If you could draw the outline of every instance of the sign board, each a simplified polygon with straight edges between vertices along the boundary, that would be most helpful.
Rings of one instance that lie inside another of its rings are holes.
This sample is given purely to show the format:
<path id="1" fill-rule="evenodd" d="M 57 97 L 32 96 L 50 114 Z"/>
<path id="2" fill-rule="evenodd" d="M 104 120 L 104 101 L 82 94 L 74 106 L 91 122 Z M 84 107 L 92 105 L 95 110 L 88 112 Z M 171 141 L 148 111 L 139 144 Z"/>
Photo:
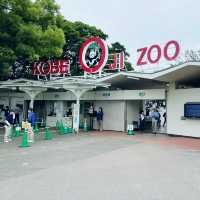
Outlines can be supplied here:
<path id="1" fill-rule="evenodd" d="M 180 46 L 178 42 L 174 40 L 170 40 L 172 41 L 167 42 L 163 48 L 160 45 L 156 44 L 153 45 L 149 47 L 144 47 L 137 50 L 137 51 L 139 54 L 136 64 L 138 66 L 149 64 L 155 64 L 159 62 L 162 57 L 164 57 L 165 60 L 170 61 L 174 60 L 179 56 L 180 52 Z M 170 49 L 173 48 L 174 48 L 174 50 L 171 54 L 170 52 Z M 154 51 L 155 55 L 153 53 Z"/>
<path id="2" fill-rule="evenodd" d="M 110 59 L 108 59 L 109 57 L 108 51 L 108 47 L 106 43 L 103 39 L 97 37 L 94 37 L 87 39 L 82 45 L 80 49 L 79 56 L 79 60 L 81 68 L 88 74 L 100 72 L 100 74 L 102 70 L 106 65 L 108 70 L 114 70 L 118 69 L 118 71 L 124 69 L 124 52 L 116 53 L 111 55 Z M 112 62 L 108 64 L 108 60 L 111 60 Z"/>
<path id="3" fill-rule="evenodd" d="M 193 118 L 200 118 L 200 103 L 186 103 L 184 106 L 184 117 Z"/>
<path id="4" fill-rule="evenodd" d="M 98 73 L 101 75 L 103 69 L 106 73 L 107 71 L 111 72 L 120 71 L 125 69 L 125 52 L 120 52 L 112 54 L 109 54 L 108 46 L 104 40 L 98 37 L 92 37 L 85 40 L 81 46 L 79 53 L 79 61 L 75 60 L 75 61 L 70 60 L 68 55 L 67 59 L 52 61 L 40 61 L 34 63 L 31 70 L 29 66 L 26 67 L 26 69 L 21 70 L 22 66 L 16 62 L 14 71 L 12 76 L 16 77 L 23 72 L 25 74 L 31 72 L 31 76 L 37 76 L 39 80 L 40 76 L 48 80 L 50 76 L 50 80 L 54 77 L 63 77 L 66 75 L 70 75 L 70 65 L 73 61 L 78 66 L 83 69 L 85 75 L 90 74 L 94 74 Z M 146 65 L 157 64 L 163 59 L 167 61 L 173 61 L 177 59 L 180 53 L 180 46 L 178 42 L 174 40 L 169 40 L 166 44 L 162 46 L 158 44 L 155 44 L 148 47 L 139 48 L 136 53 L 137 55 L 136 62 L 136 66 L 142 66 Z"/>
<path id="5" fill-rule="evenodd" d="M 32 69 L 33 75 L 42 75 L 59 74 L 70 74 L 70 61 L 66 60 L 57 60 L 59 61 L 47 62 L 35 62 Z"/>
<path id="6" fill-rule="evenodd" d="M 30 129 L 31 128 L 31 124 L 25 121 L 22 121 L 22 128 L 25 129 Z"/>

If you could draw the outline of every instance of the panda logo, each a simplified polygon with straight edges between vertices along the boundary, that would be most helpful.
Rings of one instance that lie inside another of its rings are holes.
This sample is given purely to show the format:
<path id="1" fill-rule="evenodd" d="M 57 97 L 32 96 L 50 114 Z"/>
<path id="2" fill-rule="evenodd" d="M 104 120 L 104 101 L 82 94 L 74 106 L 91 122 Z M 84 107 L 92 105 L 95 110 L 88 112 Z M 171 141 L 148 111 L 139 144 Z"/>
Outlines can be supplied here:
<path id="1" fill-rule="evenodd" d="M 98 37 L 94 37 L 87 39 L 82 45 L 80 49 L 79 60 L 80 65 L 83 70 L 87 73 L 91 74 L 92 73 L 96 73 L 101 71 L 106 64 L 108 59 L 108 47 L 103 39 L 102 39 Z"/>
<path id="2" fill-rule="evenodd" d="M 92 67 L 99 63 L 100 59 L 100 51 L 98 47 L 94 45 L 89 45 L 92 47 L 89 47 L 86 53 L 86 64 L 90 67 Z"/>

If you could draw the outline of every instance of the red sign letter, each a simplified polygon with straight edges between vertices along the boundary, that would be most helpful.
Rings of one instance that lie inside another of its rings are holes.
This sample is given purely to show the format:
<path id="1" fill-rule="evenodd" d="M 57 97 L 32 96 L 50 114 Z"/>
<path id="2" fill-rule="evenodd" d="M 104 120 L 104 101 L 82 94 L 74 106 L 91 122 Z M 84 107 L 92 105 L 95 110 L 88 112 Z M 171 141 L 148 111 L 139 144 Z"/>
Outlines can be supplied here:
<path id="1" fill-rule="evenodd" d="M 164 57 L 169 61 L 173 60 L 177 58 L 180 52 L 180 47 L 178 42 L 173 40 L 171 41 L 170 41 L 165 45 L 164 50 Z M 174 45 L 175 47 L 175 51 L 174 55 L 170 57 L 168 54 L 168 50 L 170 45 Z"/>
<path id="2" fill-rule="evenodd" d="M 148 61 L 152 64 L 154 64 L 160 60 L 161 56 L 161 49 L 159 45 L 152 45 L 148 51 L 147 55 Z M 152 51 L 153 49 L 157 49 L 157 56 L 153 61 L 151 54 L 152 56 Z"/>
<path id="3" fill-rule="evenodd" d="M 32 71 L 33 75 L 40 75 L 40 69 L 39 71 L 40 67 L 40 63 L 35 62 L 33 65 Z"/>
<path id="4" fill-rule="evenodd" d="M 147 51 L 147 47 L 143 47 L 145 48 L 138 49 L 137 52 L 141 52 L 140 56 L 137 62 L 137 65 L 143 65 L 147 64 L 147 62 L 143 60 L 145 55 Z"/>

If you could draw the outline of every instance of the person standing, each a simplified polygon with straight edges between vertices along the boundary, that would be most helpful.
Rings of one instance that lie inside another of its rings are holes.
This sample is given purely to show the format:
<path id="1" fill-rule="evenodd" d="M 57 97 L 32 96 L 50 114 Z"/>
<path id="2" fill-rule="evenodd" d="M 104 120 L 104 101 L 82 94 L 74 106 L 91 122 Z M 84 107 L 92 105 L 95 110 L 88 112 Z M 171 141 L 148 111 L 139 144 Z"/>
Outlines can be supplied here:
<path id="1" fill-rule="evenodd" d="M 4 110 L 3 108 L 5 120 L 9 121 L 10 111 L 9 107 L 7 105 Z"/>
<path id="2" fill-rule="evenodd" d="M 15 114 L 14 110 L 11 109 L 10 113 L 9 114 L 9 120 L 8 120 L 10 124 L 14 125 L 15 123 Z"/>
<path id="3" fill-rule="evenodd" d="M 34 111 L 32 110 L 34 109 L 29 109 L 28 112 L 28 121 L 34 129 L 36 122 L 36 115 Z"/>
<path id="4" fill-rule="evenodd" d="M 154 107 L 153 111 L 152 111 L 150 116 L 152 120 L 152 132 L 156 134 L 158 129 L 157 124 L 158 124 L 159 114 L 158 112 Z"/>
<path id="5" fill-rule="evenodd" d="M 165 127 L 166 123 L 166 110 L 163 115 L 164 120 L 163 127 Z"/>
<path id="6" fill-rule="evenodd" d="M 104 115 L 102 107 L 99 107 L 99 109 L 97 113 L 97 119 L 98 129 L 99 131 L 103 131 L 103 115 Z"/>
<path id="7" fill-rule="evenodd" d="M 157 122 L 157 126 L 159 130 L 161 126 L 161 115 L 159 111 L 157 109 L 158 117 L 159 115 Z"/>
<path id="8" fill-rule="evenodd" d="M 144 131 L 145 127 L 145 116 L 143 111 L 141 111 L 139 117 L 139 121 L 140 123 L 139 127 L 140 131 Z"/>
<path id="9" fill-rule="evenodd" d="M 20 115 L 20 111 L 19 107 L 16 106 L 15 111 L 15 124 L 20 124 L 19 115 Z"/>
<path id="10" fill-rule="evenodd" d="M 93 130 L 93 121 L 94 111 L 94 107 L 91 105 L 89 108 L 88 112 L 90 120 L 90 130 Z"/>

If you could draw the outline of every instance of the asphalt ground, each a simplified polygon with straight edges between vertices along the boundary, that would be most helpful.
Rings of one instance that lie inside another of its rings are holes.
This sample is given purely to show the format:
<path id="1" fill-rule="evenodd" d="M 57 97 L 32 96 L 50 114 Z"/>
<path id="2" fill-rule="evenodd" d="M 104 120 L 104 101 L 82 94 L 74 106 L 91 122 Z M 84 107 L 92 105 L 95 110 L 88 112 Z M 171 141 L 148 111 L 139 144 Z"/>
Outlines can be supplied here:
<path id="1" fill-rule="evenodd" d="M 62 136 L 55 134 L 53 140 L 45 141 L 41 135 L 36 137 L 36 142 L 27 148 L 18 148 L 22 138 L 18 138 L 9 144 L 0 144 L 0 200 L 64 200 L 68 199 L 73 200 L 156 200 L 200 200 L 200 139 L 185 138 L 179 137 L 171 137 L 164 135 L 140 134 L 132 136 L 127 136 L 126 133 L 116 132 L 90 132 L 77 135 L 70 134 Z"/>

